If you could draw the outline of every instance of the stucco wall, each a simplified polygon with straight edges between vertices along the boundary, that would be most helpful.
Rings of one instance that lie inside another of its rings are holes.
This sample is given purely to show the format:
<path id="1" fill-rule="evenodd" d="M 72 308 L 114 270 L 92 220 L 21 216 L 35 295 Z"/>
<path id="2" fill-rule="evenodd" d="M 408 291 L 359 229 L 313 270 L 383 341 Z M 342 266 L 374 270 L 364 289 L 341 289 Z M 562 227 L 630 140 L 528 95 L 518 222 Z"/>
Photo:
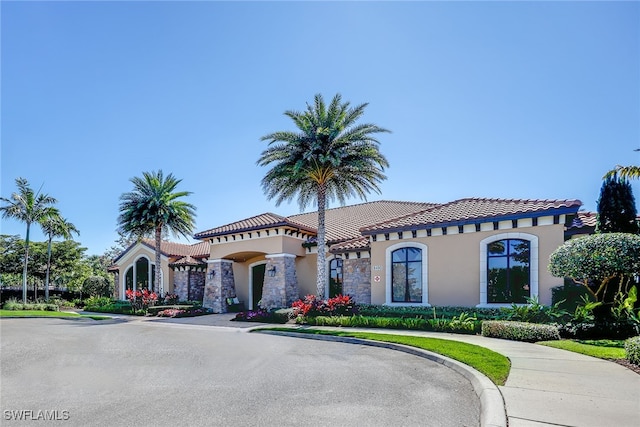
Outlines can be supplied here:
<path id="1" fill-rule="evenodd" d="M 127 270 L 141 257 L 146 257 L 151 265 L 155 265 L 155 252 L 151 249 L 141 244 L 138 244 L 117 261 L 119 268 L 119 283 L 116 284 L 121 299 L 125 298 L 122 291 L 126 277 Z M 174 281 L 173 270 L 169 266 L 169 259 L 165 256 L 161 256 L 161 266 L 163 281 L 163 294 L 169 292 L 173 292 L 173 285 Z"/>
<path id="2" fill-rule="evenodd" d="M 520 232 L 537 236 L 539 245 L 538 256 L 539 263 L 538 276 L 539 300 L 545 304 L 551 304 L 551 288 L 562 284 L 562 279 L 553 277 L 547 270 L 549 255 L 564 242 L 564 228 L 562 224 L 537 226 L 464 233 L 460 235 L 451 231 L 446 235 L 438 235 L 399 240 L 396 233 L 390 235 L 390 240 L 372 241 L 372 304 L 386 304 L 387 268 L 386 248 L 399 243 L 419 242 L 427 246 L 428 257 L 427 264 L 428 286 L 428 303 L 437 306 L 457 305 L 466 306 L 474 306 L 480 303 L 480 241 L 490 236 L 511 232 Z M 376 282 L 374 276 L 380 276 L 380 281 Z M 381 270 L 374 270 L 378 265 Z"/>
<path id="3" fill-rule="evenodd" d="M 283 234 L 266 237 L 240 240 L 238 237 L 234 242 L 231 238 L 227 242 L 215 243 L 211 245 L 211 259 L 218 259 L 227 257 L 232 254 L 246 252 L 254 253 L 259 252 L 267 254 L 288 253 L 300 256 L 305 254 L 301 239 L 282 235 Z"/>

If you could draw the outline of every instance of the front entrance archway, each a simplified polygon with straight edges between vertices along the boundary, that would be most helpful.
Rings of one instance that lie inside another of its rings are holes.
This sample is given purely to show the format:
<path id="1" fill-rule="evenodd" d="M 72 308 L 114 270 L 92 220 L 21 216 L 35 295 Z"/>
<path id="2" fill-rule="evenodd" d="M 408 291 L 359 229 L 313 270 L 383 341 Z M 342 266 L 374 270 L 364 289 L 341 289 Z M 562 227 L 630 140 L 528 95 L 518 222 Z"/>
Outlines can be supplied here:
<path id="1" fill-rule="evenodd" d="M 259 308 L 259 303 L 262 298 L 263 287 L 267 261 L 263 261 L 258 263 L 250 265 L 250 284 L 249 288 L 250 302 L 250 309 L 255 310 Z"/>

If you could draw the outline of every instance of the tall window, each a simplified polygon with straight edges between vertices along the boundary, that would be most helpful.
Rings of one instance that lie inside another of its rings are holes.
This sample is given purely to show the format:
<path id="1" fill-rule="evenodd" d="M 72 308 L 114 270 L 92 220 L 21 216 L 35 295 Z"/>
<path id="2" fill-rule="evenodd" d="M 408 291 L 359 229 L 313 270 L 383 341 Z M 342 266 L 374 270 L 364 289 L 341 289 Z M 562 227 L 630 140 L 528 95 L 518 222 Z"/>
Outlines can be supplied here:
<path id="1" fill-rule="evenodd" d="M 496 241 L 487 244 L 487 303 L 526 303 L 531 294 L 531 245 L 528 240 L 518 239 L 505 239 Z"/>
<path id="2" fill-rule="evenodd" d="M 332 298 L 338 295 L 343 294 L 343 259 L 336 258 L 331 260 L 329 266 L 330 270 L 329 279 L 329 297 Z"/>
<path id="3" fill-rule="evenodd" d="M 422 303 L 422 291 L 423 287 L 422 280 L 422 250 L 414 247 L 408 247 L 395 250 L 392 253 L 392 302 L 418 303 Z"/>
<path id="4" fill-rule="evenodd" d="M 155 268 L 155 264 L 150 264 L 149 260 L 145 257 L 141 257 L 128 269 L 125 275 L 125 289 L 141 289 L 145 288 L 151 290 L 153 284 Z M 135 278 L 135 287 L 134 284 L 134 276 Z"/>

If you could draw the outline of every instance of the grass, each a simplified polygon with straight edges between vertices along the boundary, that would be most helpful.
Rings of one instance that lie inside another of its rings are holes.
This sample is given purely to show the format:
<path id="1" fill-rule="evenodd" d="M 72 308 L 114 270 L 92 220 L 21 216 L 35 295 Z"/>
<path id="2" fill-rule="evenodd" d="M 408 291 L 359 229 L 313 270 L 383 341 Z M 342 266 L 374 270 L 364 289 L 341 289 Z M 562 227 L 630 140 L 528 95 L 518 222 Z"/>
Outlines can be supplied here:
<path id="1" fill-rule="evenodd" d="M 557 341 L 544 341 L 536 343 L 543 345 L 570 351 L 598 358 L 603 359 L 623 359 L 626 357 L 624 347 L 624 341 L 600 340 L 577 341 L 575 340 L 561 340 Z M 621 342 L 623 346 L 619 346 Z"/>
<path id="2" fill-rule="evenodd" d="M 312 329 L 270 328 L 256 330 L 268 330 L 348 337 L 394 343 L 406 345 L 419 348 L 443 355 L 472 367 L 485 375 L 497 385 L 504 385 L 510 370 L 510 362 L 508 358 L 498 353 L 480 346 L 456 341 L 436 338 L 363 332 L 332 331 Z"/>
<path id="3" fill-rule="evenodd" d="M 81 315 L 76 313 L 70 312 L 53 311 L 31 310 L 8 310 L 0 309 L 0 317 L 10 318 L 27 317 L 42 317 L 65 318 L 90 318 L 94 320 L 100 320 L 111 319 L 107 316 L 85 315 Z"/>

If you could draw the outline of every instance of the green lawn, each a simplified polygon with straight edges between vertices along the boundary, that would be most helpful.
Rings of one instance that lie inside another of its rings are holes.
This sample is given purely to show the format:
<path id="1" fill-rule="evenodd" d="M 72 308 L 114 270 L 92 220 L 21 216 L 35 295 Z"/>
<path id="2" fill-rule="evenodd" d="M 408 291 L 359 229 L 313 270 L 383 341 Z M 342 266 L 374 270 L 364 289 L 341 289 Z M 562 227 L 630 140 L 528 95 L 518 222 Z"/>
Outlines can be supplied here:
<path id="1" fill-rule="evenodd" d="M 544 341 L 536 343 L 543 345 L 566 350 L 594 357 L 604 359 L 623 359 L 626 357 L 622 342 L 612 342 L 611 340 L 595 341 L 587 341 L 589 344 L 572 340 L 560 340 L 558 341 Z"/>
<path id="2" fill-rule="evenodd" d="M 456 341 L 434 338 L 400 335 L 359 332 L 331 331 L 312 329 L 268 328 L 255 330 L 270 330 L 300 333 L 315 334 L 350 337 L 408 345 L 437 353 L 471 366 L 485 375 L 498 385 L 504 385 L 510 370 L 510 362 L 508 358 L 491 350 L 475 345 Z"/>
<path id="3" fill-rule="evenodd" d="M 81 315 L 76 313 L 70 312 L 52 311 L 30 310 L 6 310 L 0 309 L 0 317 L 43 317 L 66 318 L 90 318 L 96 320 L 100 320 L 111 319 L 107 316 L 85 315 Z"/>

